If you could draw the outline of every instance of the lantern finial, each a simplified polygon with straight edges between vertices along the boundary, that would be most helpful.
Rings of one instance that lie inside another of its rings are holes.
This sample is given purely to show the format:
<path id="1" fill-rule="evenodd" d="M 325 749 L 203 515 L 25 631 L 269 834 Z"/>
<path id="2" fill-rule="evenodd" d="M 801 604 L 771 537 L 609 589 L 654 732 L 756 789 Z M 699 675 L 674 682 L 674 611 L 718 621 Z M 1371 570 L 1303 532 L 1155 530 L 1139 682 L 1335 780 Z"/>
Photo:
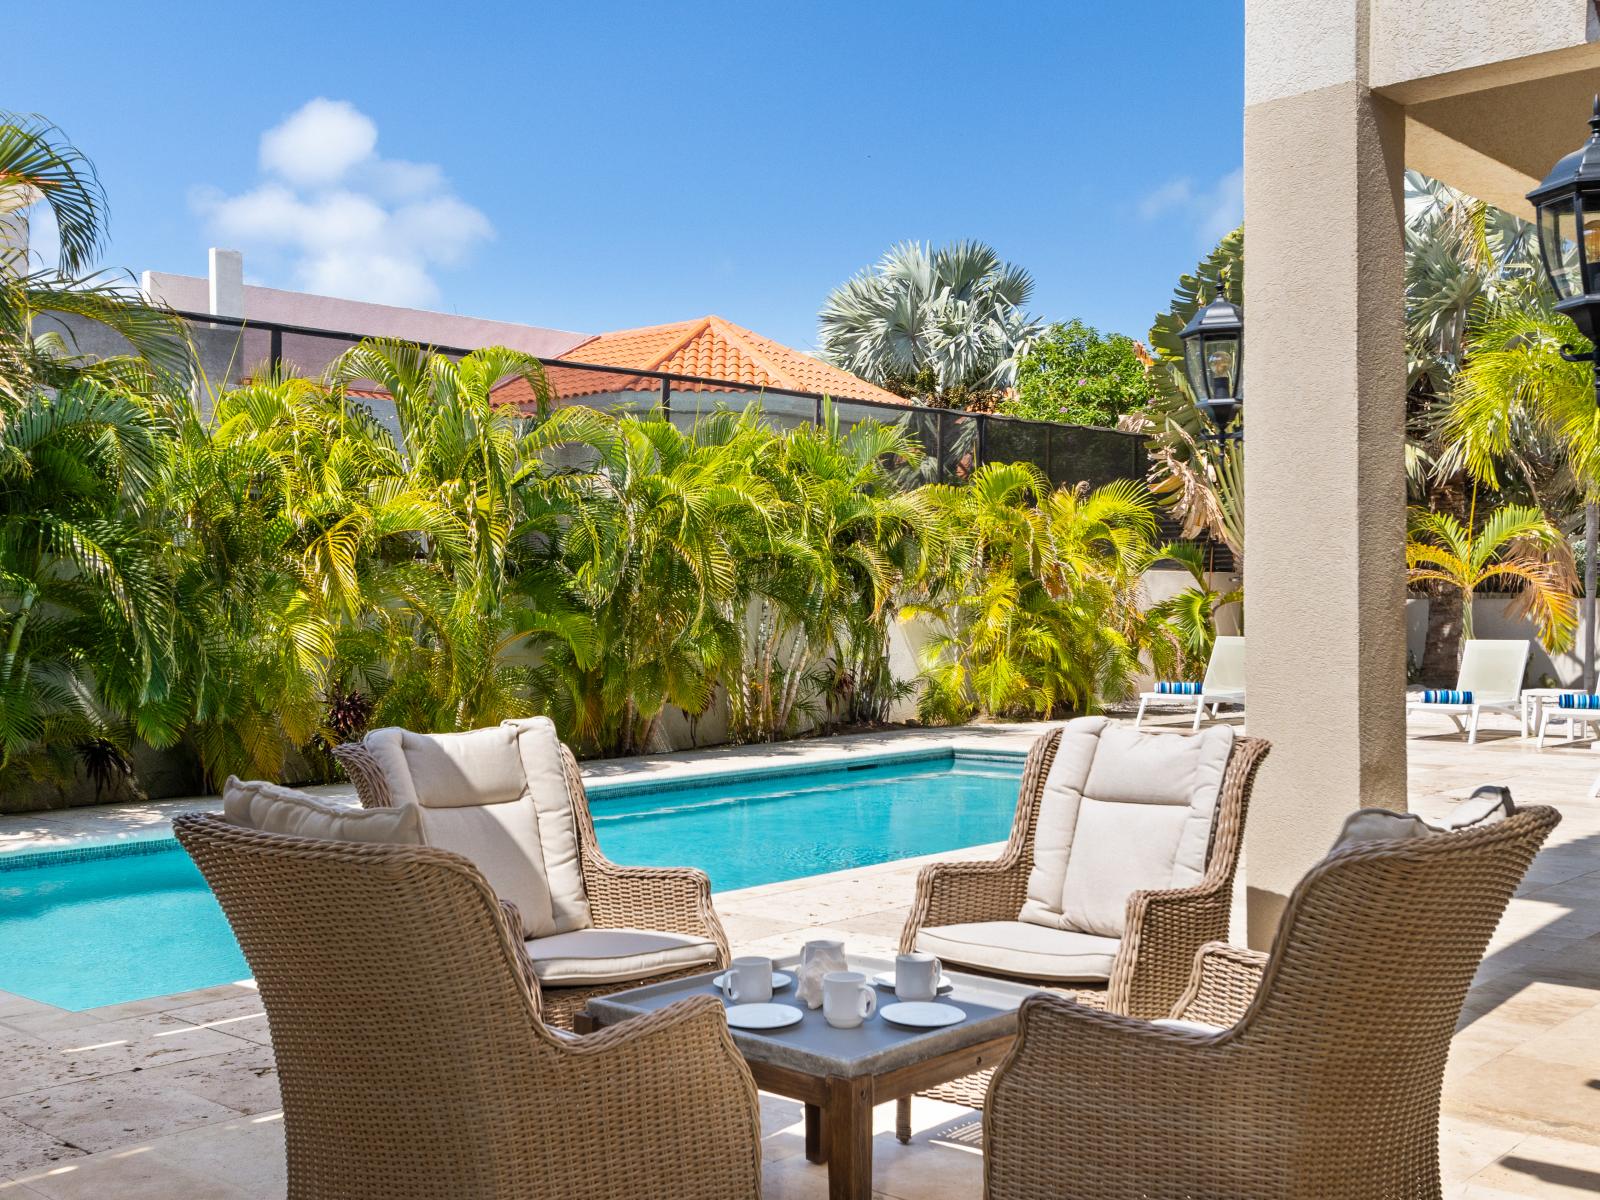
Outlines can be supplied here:
<path id="1" fill-rule="evenodd" d="M 1590 140 L 1600 140 L 1600 93 L 1594 97 L 1592 114 L 1589 123 L 1592 132 Z"/>

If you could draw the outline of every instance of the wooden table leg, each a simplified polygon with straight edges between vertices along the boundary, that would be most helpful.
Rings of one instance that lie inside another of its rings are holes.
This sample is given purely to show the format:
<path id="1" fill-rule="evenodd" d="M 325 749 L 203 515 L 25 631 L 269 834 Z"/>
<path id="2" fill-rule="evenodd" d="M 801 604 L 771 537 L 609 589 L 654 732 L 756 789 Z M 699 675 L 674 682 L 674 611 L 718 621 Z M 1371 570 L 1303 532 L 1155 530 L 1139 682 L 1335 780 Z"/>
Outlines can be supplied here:
<path id="1" fill-rule="evenodd" d="M 586 1035 L 597 1031 L 600 1023 L 585 1009 L 574 1015 L 573 1021 L 573 1033 L 580 1035 Z"/>
<path id="2" fill-rule="evenodd" d="M 908 1095 L 900 1098 L 896 1104 L 896 1137 L 903 1144 L 909 1144 L 912 1138 L 911 1115 L 911 1107 L 912 1097 Z"/>
<path id="3" fill-rule="evenodd" d="M 825 1118 L 830 1200 L 871 1200 L 873 1083 L 870 1077 L 845 1078 L 829 1077 Z"/>
<path id="4" fill-rule="evenodd" d="M 823 1111 L 819 1106 L 807 1103 L 804 1107 L 805 1141 L 805 1155 L 812 1164 L 822 1164 L 828 1162 L 827 1145 L 827 1125 L 823 1118 Z"/>

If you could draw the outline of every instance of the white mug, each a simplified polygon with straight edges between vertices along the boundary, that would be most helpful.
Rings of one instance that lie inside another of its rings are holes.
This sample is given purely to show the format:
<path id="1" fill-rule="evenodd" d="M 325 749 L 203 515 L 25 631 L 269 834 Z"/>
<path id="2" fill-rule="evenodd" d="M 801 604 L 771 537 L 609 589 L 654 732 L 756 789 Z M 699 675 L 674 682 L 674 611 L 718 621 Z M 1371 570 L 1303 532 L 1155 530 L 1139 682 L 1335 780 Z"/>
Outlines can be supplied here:
<path id="1" fill-rule="evenodd" d="M 839 971 L 827 973 L 823 978 L 824 1016 L 828 1023 L 835 1028 L 855 1028 L 876 1011 L 876 995 L 861 972 Z"/>
<path id="2" fill-rule="evenodd" d="M 772 961 L 767 957 L 741 957 L 734 959 L 723 977 L 722 990 L 725 997 L 735 1004 L 769 1002 L 772 995 Z"/>
<path id="3" fill-rule="evenodd" d="M 935 1001 L 942 970 L 940 960 L 935 956 L 921 951 L 897 955 L 895 962 L 895 992 L 897 999 L 904 1002 Z"/>

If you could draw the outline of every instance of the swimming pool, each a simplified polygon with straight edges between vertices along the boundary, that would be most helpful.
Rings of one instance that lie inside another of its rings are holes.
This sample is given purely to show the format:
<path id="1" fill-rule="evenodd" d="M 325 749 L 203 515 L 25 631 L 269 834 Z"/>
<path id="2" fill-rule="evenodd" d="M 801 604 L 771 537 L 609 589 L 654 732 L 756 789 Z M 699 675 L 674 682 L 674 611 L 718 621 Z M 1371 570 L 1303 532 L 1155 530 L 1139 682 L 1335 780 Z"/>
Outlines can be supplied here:
<path id="1" fill-rule="evenodd" d="M 709 872 L 714 890 L 728 890 L 1002 840 L 1008 834 L 1022 762 L 1020 755 L 939 751 L 798 768 L 765 768 L 709 778 L 591 784 L 591 809 L 601 847 L 614 861 L 636 865 L 695 865 Z M 175 841 L 169 839 L 0 856 L 0 989 L 73 1010 L 162 995 L 244 979 L 250 974 L 223 916 L 196 868 Z"/>

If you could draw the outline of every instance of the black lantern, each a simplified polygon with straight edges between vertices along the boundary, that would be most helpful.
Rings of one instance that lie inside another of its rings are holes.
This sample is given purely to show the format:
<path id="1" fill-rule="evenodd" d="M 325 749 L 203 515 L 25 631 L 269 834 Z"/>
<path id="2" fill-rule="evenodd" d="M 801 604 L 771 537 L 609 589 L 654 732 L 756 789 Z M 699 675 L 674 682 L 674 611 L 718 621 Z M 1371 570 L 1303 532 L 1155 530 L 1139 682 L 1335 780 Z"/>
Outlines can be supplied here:
<path id="1" fill-rule="evenodd" d="M 1242 369 L 1243 325 L 1241 309 L 1224 296 L 1223 285 L 1219 284 L 1215 299 L 1197 312 L 1180 333 L 1184 348 L 1186 371 L 1194 393 L 1196 405 L 1212 420 L 1219 441 L 1230 438 L 1228 431 L 1242 403 Z"/>
<path id="2" fill-rule="evenodd" d="M 1590 123 L 1591 136 L 1582 147 L 1561 159 L 1538 187 L 1526 195 L 1536 208 L 1541 258 L 1557 297 L 1556 310 L 1568 315 L 1591 343 L 1600 343 L 1600 236 L 1600 96 L 1596 98 Z M 1563 354 L 1571 361 L 1595 360 L 1594 354 L 1576 354 L 1564 347 Z M 1596 361 L 1598 397 L 1600 394 L 1600 361 Z"/>

